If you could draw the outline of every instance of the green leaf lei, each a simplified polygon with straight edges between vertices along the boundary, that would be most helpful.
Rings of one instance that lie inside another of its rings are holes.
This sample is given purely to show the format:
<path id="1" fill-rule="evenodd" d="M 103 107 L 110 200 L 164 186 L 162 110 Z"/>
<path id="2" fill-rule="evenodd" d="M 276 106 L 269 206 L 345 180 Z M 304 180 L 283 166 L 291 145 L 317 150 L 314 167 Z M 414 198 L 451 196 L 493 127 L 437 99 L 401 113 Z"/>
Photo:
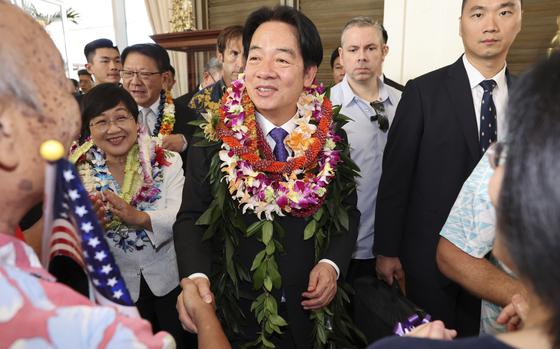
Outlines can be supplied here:
<path id="1" fill-rule="evenodd" d="M 231 198 L 220 167 L 221 163 L 218 154 L 220 142 L 206 138 L 217 123 L 218 114 L 205 114 L 205 120 L 198 120 L 190 123 L 203 128 L 194 135 L 202 139 L 195 146 L 216 148 L 211 160 L 208 178 L 213 199 L 209 207 L 199 218 L 196 224 L 208 226 L 202 239 L 213 239 L 222 250 L 218 254 L 218 262 L 222 269 L 217 274 L 212 276 L 212 286 L 216 299 L 218 315 L 225 327 L 228 336 L 241 333 L 245 317 L 239 305 L 240 292 L 238 286 L 241 281 L 251 282 L 250 272 L 254 289 L 263 291 L 252 303 L 251 309 L 262 329 L 255 340 L 243 346 L 249 348 L 276 348 L 270 338 L 275 334 L 282 334 L 282 328 L 288 324 L 278 313 L 278 305 L 271 292 L 273 288 L 280 289 L 282 282 L 275 256 L 276 253 L 283 253 L 284 249 L 280 241 L 286 233 L 283 227 L 275 221 L 260 220 L 247 227 L 238 215 L 238 203 Z M 350 158 L 348 142 L 338 142 L 335 148 L 340 151 L 341 161 L 337 166 L 336 175 L 328 186 L 328 194 L 322 206 L 313 216 L 309 217 L 304 233 L 304 240 L 314 239 L 315 251 L 315 262 L 317 262 L 329 244 L 330 236 L 349 229 L 349 218 L 343 202 L 346 197 L 355 190 L 355 178 L 360 170 Z M 346 309 L 349 302 L 348 292 L 352 292 L 344 281 L 340 280 L 334 300 L 327 307 L 312 311 L 310 317 L 315 323 L 313 331 L 313 349 L 325 348 L 328 343 L 330 348 L 354 348 L 363 347 L 366 343 L 365 337 L 355 326 Z M 254 258 L 250 271 L 246 270 L 232 258 L 242 236 L 248 237 L 252 236 L 263 244 L 263 248 Z M 350 119 L 340 113 L 340 105 L 333 108 L 333 123 L 337 133 Z"/>

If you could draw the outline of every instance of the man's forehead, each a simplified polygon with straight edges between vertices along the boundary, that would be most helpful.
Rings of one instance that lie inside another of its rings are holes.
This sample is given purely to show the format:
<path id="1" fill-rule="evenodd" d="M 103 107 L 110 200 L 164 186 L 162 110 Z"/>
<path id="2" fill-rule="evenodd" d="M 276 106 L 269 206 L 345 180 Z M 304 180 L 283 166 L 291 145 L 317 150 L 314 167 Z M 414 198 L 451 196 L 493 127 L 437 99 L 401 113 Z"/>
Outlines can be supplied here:
<path id="1" fill-rule="evenodd" d="M 345 30 L 342 35 L 341 39 L 344 41 L 350 40 L 350 38 L 354 39 L 358 39 L 361 41 L 373 41 L 377 42 L 382 41 L 382 34 L 380 30 L 374 26 L 369 25 L 367 26 L 353 26 Z"/>
<path id="2" fill-rule="evenodd" d="M 226 43 L 226 50 L 231 50 L 235 49 L 236 50 L 243 50 L 242 41 L 242 37 L 240 36 L 234 36 L 236 37 L 231 37 Z"/>
<path id="3" fill-rule="evenodd" d="M 487 10 L 507 8 L 511 8 L 521 4 L 520 0 L 496 0 L 498 1 L 492 0 L 467 0 L 465 4 L 464 10 L 466 11 L 483 10 Z"/>
<path id="4" fill-rule="evenodd" d="M 133 61 L 135 66 L 157 66 L 157 63 L 155 59 L 149 56 L 139 52 L 132 52 L 127 55 L 126 59 L 123 63 L 124 66 L 131 65 Z"/>
<path id="5" fill-rule="evenodd" d="M 95 50 L 94 58 L 112 58 L 110 59 L 116 58 L 120 58 L 120 54 L 118 50 L 113 48 L 99 48 Z"/>

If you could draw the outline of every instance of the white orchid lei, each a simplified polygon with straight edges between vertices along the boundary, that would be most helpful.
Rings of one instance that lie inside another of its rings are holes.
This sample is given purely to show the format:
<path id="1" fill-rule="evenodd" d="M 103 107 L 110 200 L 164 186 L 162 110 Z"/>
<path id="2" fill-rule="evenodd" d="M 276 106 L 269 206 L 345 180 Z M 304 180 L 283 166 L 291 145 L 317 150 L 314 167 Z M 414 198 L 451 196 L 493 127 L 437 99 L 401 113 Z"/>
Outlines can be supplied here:
<path id="1" fill-rule="evenodd" d="M 247 347 L 275 348 L 270 339 L 280 334 L 287 323 L 278 313 L 278 303 L 272 295 L 273 289 L 281 289 L 282 281 L 275 254 L 283 252 L 282 236 L 289 233 L 273 217 L 288 215 L 305 217 L 308 222 L 303 233 L 303 240 L 314 239 L 316 262 L 320 259 L 332 235 L 350 230 L 346 199 L 355 189 L 355 179 L 358 169 L 349 157 L 349 145 L 337 134 L 349 119 L 339 113 L 339 106 L 333 109 L 321 86 L 313 86 L 303 92 L 298 101 L 297 126 L 283 142 L 294 154 L 284 162 L 276 161 L 262 132 L 256 123 L 254 106 L 246 92 L 243 79 L 234 82 L 223 98 L 219 111 L 210 107 L 200 120 L 192 123 L 203 129 L 197 134 L 205 138 L 194 146 L 211 146 L 213 154 L 208 175 L 213 200 L 207 210 L 199 217 L 196 224 L 207 226 L 203 239 L 216 239 L 221 247 L 217 254 L 217 264 L 223 267 L 213 278 L 212 283 L 218 305 L 218 311 L 228 334 L 241 333 L 245 316 L 238 305 L 240 281 L 251 282 L 254 289 L 260 292 L 251 305 L 251 309 L 261 328 L 254 341 L 247 343 Z M 347 291 L 339 285 L 335 298 L 328 307 L 310 312 L 310 318 L 315 324 L 313 331 L 314 348 L 323 348 L 327 342 L 338 341 L 344 348 L 351 348 L 360 335 L 346 312 Z M 249 271 L 234 258 L 240 240 L 251 237 L 263 243 L 263 249 L 255 255 Z M 240 206 L 243 213 L 252 212 L 260 219 L 246 228 L 239 214 Z"/>
<path id="2" fill-rule="evenodd" d="M 339 151 L 334 149 L 339 138 L 334 132 L 332 125 L 332 107 L 328 99 L 324 99 L 322 86 L 312 86 L 304 91 L 297 103 L 298 111 L 295 121 L 297 126 L 285 139 L 284 144 L 294 153 L 286 162 L 275 161 L 261 131 L 257 126 L 254 108 L 245 90 L 244 80 L 238 80 L 233 83 L 222 108 L 222 117 L 216 134 L 222 141 L 222 150 L 218 153 L 231 196 L 241 204 L 243 213 L 253 211 L 261 220 L 263 212 L 266 220 L 273 220 L 274 214 L 281 216 L 288 214 L 307 217 L 315 213 L 322 203 L 329 184 L 334 175 L 340 159 Z M 259 155 L 264 153 L 264 159 Z"/>

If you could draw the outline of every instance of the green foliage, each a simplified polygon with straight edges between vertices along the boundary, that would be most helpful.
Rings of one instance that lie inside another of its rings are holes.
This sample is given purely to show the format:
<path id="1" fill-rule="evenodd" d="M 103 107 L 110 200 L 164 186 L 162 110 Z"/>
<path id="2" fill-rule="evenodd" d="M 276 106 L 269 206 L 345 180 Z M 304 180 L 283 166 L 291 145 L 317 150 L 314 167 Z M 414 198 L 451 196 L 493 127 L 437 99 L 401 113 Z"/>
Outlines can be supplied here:
<path id="1" fill-rule="evenodd" d="M 212 159 L 208 178 L 210 182 L 213 199 L 212 203 L 196 223 L 208 226 L 204 238 L 211 238 L 221 250 L 216 252 L 222 269 L 213 277 L 212 285 L 218 304 L 218 313 L 228 335 L 240 333 L 244 323 L 245 316 L 239 306 L 239 282 L 250 282 L 259 294 L 253 301 L 250 308 L 261 328 L 255 339 L 242 347 L 247 348 L 275 348 L 271 337 L 281 334 L 287 323 L 278 313 L 277 301 L 272 294 L 273 290 L 281 290 L 282 281 L 275 255 L 285 252 L 281 242 L 287 233 L 278 221 L 259 220 L 247 227 L 239 216 L 238 204 L 230 197 L 226 182 L 223 179 L 216 147 L 216 151 Z M 324 204 L 313 216 L 309 217 L 304 232 L 304 240 L 314 239 L 316 262 L 323 256 L 332 235 L 348 232 L 350 221 L 344 201 L 355 189 L 355 178 L 358 174 L 359 169 L 350 159 L 347 142 L 340 142 L 337 146 L 341 156 L 341 161 L 336 170 L 336 175 L 329 186 L 329 193 Z M 329 306 L 319 310 L 312 311 L 310 317 L 316 323 L 313 330 L 314 348 L 356 348 L 365 346 L 365 340 L 346 312 L 346 305 L 349 301 L 343 285 L 339 283 L 336 296 Z M 235 256 L 240 238 L 255 238 L 262 243 L 262 249 L 256 254 L 248 271 L 235 262 Z M 339 113 L 340 107 L 336 105 L 333 109 L 333 119 L 337 132 L 349 119 Z M 215 142 L 199 143 L 200 146 L 213 146 Z"/>

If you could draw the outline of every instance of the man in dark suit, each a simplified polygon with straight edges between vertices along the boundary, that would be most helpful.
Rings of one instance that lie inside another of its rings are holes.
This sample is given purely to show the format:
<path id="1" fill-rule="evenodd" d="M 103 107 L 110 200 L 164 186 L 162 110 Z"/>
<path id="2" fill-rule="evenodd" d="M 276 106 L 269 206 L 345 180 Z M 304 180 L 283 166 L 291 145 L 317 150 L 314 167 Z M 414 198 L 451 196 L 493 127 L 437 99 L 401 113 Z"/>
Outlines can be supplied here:
<path id="1" fill-rule="evenodd" d="M 296 105 L 304 89 L 312 84 L 322 57 L 322 45 L 316 28 L 308 18 L 291 7 L 279 7 L 272 10 L 266 7 L 256 11 L 248 17 L 243 35 L 244 54 L 247 59 L 244 83 L 246 92 L 255 109 L 255 131 L 261 132 L 263 142 L 258 142 L 263 159 L 273 159 L 277 162 L 286 163 L 295 151 L 290 145 L 277 137 L 278 132 L 288 135 L 295 134 L 300 113 L 305 112 Z M 284 236 L 274 235 L 283 246 L 283 251 L 271 251 L 277 263 L 282 285 L 271 289 L 271 305 L 266 307 L 267 311 L 278 308 L 278 312 L 289 324 L 282 327 L 283 335 L 270 334 L 272 340 L 281 348 L 310 348 L 313 330 L 310 310 L 320 309 L 330 304 L 337 292 L 337 277 L 345 274 L 356 239 L 359 212 L 356 208 L 355 182 L 351 179 L 339 181 L 343 192 L 329 185 L 325 198 L 309 207 L 328 210 L 335 196 L 345 199 L 339 205 L 348 215 L 347 229 L 341 226 L 335 232 L 324 227 L 329 243 L 319 256 L 315 256 L 315 239 L 304 239 L 304 231 L 318 231 L 312 228 L 306 228 L 311 219 L 300 211 L 282 211 L 281 215 L 274 214 L 274 234 L 284 229 Z M 201 297 L 209 303 L 213 298 L 208 277 L 215 271 L 211 264 L 221 257 L 221 252 L 212 253 L 212 248 L 219 244 L 219 251 L 227 251 L 227 243 L 219 237 L 240 235 L 231 261 L 248 271 L 259 252 L 267 239 L 257 234 L 250 237 L 244 237 L 246 227 L 259 221 L 257 208 L 242 209 L 242 201 L 226 197 L 222 207 L 233 207 L 234 212 L 218 220 L 217 231 L 212 240 L 202 239 L 208 225 L 196 222 L 213 203 L 214 191 L 209 181 L 211 160 L 222 142 L 227 142 L 224 137 L 217 140 L 217 147 L 192 147 L 189 152 L 182 206 L 174 226 L 174 238 L 181 278 L 186 287 L 188 277 L 196 283 Z M 259 332 L 264 331 L 263 323 L 255 317 L 250 305 L 261 293 L 261 289 L 255 290 L 253 284 L 258 282 L 251 272 L 248 280 L 238 279 L 239 294 L 232 305 L 239 305 L 247 320 L 242 338 L 234 338 L 234 345 L 260 338 Z M 291 170 L 277 177 L 264 168 L 259 175 L 281 185 L 287 184 Z M 177 305 L 184 327 L 196 330 L 186 314 L 183 299 L 179 296 Z M 218 278 L 212 286 L 215 291 L 222 278 Z M 339 146 L 346 147 L 347 143 L 342 137 Z M 240 222 L 229 224 L 235 217 L 240 217 Z M 274 201 L 281 198 L 274 191 Z M 295 164 L 297 169 L 313 175 Z M 334 221 L 336 217 L 329 217 L 328 221 Z M 228 300 L 218 299 L 223 304 Z M 227 323 L 231 327 L 238 324 Z M 312 158 L 313 163 L 319 158 Z"/>
<path id="2" fill-rule="evenodd" d="M 379 188 L 375 225 L 374 252 L 377 256 L 377 272 L 379 277 L 391 284 L 395 278 L 401 281 L 406 272 L 406 295 L 437 319 L 443 319 L 448 327 L 457 329 L 460 335 L 478 334 L 481 302 L 442 276 L 437 268 L 435 259 L 439 233 L 462 185 L 490 143 L 504 135 L 504 123 L 508 86 L 505 60 L 509 49 L 521 27 L 521 1 L 481 0 L 463 0 L 460 22 L 460 32 L 466 53 L 455 63 L 408 82 L 395 115 L 384 154 L 382 175 Z"/>
<path id="3" fill-rule="evenodd" d="M 137 44 L 128 47 L 122 52 L 121 59 L 124 67 L 121 73 L 124 88 L 132 95 L 139 107 L 140 113 L 138 122 L 145 125 L 152 135 L 156 136 L 160 133 L 164 114 L 171 105 L 167 105 L 164 87 L 171 78 L 169 54 L 158 44 Z M 173 101 L 175 122 L 171 134 L 163 136 L 163 147 L 169 150 L 179 152 L 185 164 L 186 162 L 186 150 L 196 128 L 187 123 L 193 119 L 191 114 L 187 113 L 187 106 Z"/>

